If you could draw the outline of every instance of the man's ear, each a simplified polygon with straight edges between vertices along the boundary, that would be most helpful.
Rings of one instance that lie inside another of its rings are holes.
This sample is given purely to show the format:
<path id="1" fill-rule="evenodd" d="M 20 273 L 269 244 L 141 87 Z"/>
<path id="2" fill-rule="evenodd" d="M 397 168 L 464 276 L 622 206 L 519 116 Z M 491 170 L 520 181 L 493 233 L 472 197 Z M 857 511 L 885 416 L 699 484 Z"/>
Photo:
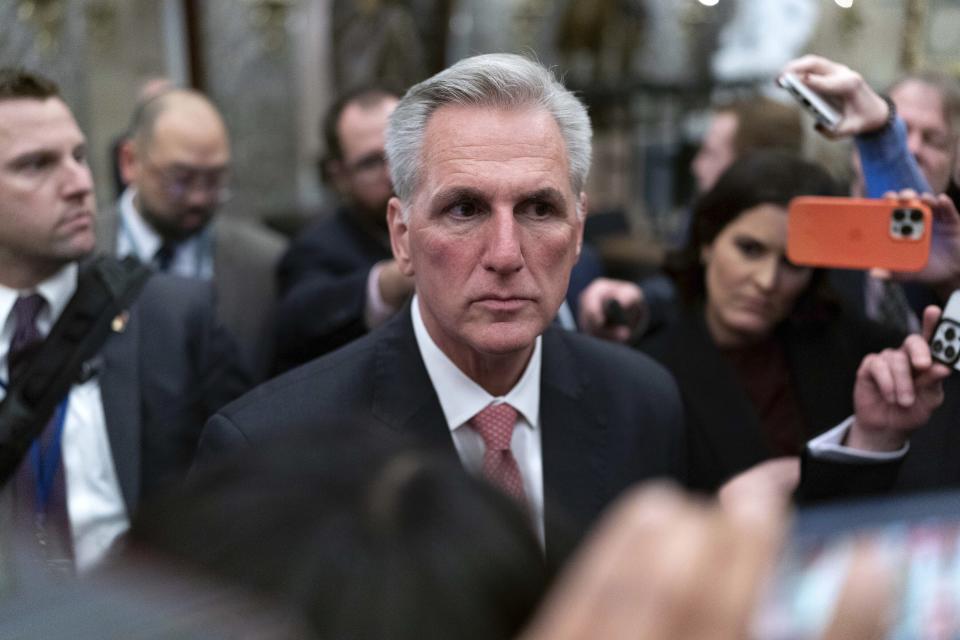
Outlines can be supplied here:
<path id="1" fill-rule="evenodd" d="M 579 257 L 582 247 L 586 216 L 588 215 L 588 198 L 586 192 L 580 192 L 578 200 L 578 211 L 577 220 L 578 226 L 576 255 Z"/>
<path id="2" fill-rule="evenodd" d="M 409 247 L 409 228 L 403 217 L 403 206 L 398 197 L 394 196 L 388 201 L 387 210 L 387 220 L 392 250 L 399 269 L 406 276 L 413 276 L 414 272 Z"/>
<path id="3" fill-rule="evenodd" d="M 138 182 L 141 168 L 134 142 L 131 138 L 127 138 L 119 145 L 118 156 L 118 162 L 121 176 L 126 184 L 132 184 Z"/>

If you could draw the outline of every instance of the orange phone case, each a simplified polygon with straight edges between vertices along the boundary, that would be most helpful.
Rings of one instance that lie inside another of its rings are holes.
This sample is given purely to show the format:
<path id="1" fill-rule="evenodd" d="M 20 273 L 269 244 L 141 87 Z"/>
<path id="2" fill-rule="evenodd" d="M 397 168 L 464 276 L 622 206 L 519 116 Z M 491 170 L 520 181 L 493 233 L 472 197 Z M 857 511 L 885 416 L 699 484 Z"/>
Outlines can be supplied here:
<path id="1" fill-rule="evenodd" d="M 900 200 L 830 197 L 797 197 L 790 202 L 788 219 L 787 256 L 795 264 L 807 266 L 858 269 L 880 268 L 895 271 L 920 271 L 928 261 L 932 231 L 932 215 L 930 209 L 918 200 Z"/>

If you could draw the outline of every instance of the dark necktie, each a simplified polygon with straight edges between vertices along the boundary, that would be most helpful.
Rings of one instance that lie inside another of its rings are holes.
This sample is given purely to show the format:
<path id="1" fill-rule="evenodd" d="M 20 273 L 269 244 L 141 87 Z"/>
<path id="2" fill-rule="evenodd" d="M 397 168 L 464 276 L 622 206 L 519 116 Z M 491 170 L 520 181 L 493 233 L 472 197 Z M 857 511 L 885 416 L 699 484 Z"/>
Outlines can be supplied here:
<path id="1" fill-rule="evenodd" d="M 526 505 L 526 498 L 521 474 L 516 460 L 510 448 L 512 437 L 518 413 L 510 404 L 502 403 L 487 406 L 468 421 L 468 425 L 481 436 L 486 446 L 482 466 L 483 477 L 522 504 Z"/>
<path id="2" fill-rule="evenodd" d="M 11 312 L 14 318 L 14 332 L 12 336 L 8 353 L 8 381 L 10 385 L 22 375 L 34 353 L 42 342 L 42 337 L 37 327 L 37 319 L 46 302 L 40 294 L 34 294 L 27 296 L 22 296 L 17 299 Z"/>
<path id="3" fill-rule="evenodd" d="M 158 249 L 154 255 L 154 262 L 159 270 L 162 272 L 168 272 L 176 253 L 177 248 L 177 244 L 167 241 L 165 241 Z"/>
<path id="4" fill-rule="evenodd" d="M 72 543 L 66 503 L 66 490 L 62 463 L 59 456 L 42 455 L 41 452 L 49 453 L 54 440 L 58 437 L 57 428 L 65 417 L 58 410 L 37 439 L 36 452 L 32 448 L 20 466 L 14 481 L 18 525 L 25 531 L 30 531 L 39 551 L 48 564 L 60 572 L 72 571 Z M 14 384 L 27 369 L 43 338 L 37 326 L 37 318 L 47 302 L 38 293 L 18 298 L 12 310 L 15 324 L 8 354 L 9 383 Z M 38 495 L 38 471 L 43 474 L 50 465 L 55 465 L 51 483 L 47 490 L 46 504 L 41 504 Z"/>

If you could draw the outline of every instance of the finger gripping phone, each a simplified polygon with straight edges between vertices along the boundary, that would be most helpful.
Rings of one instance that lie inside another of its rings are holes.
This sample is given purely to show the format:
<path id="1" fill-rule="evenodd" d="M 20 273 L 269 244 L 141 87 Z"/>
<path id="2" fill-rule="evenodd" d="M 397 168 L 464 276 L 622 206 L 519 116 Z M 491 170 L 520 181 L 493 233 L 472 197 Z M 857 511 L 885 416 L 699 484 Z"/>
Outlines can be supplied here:
<path id="1" fill-rule="evenodd" d="M 878 268 L 902 272 L 916 272 L 924 268 L 928 260 L 932 233 L 932 214 L 929 208 L 918 200 L 900 200 L 803 196 L 793 199 L 789 205 L 787 237 L 787 256 L 794 264 L 816 267 L 855 269 Z"/>
<path id="2" fill-rule="evenodd" d="M 930 341 L 931 353 L 934 359 L 960 371 L 960 289 L 953 292 L 943 310 L 941 318 L 935 329 Z"/>
<path id="3" fill-rule="evenodd" d="M 778 85 L 789 92 L 794 99 L 806 110 L 814 116 L 818 123 L 830 130 L 835 130 L 842 117 L 838 111 L 822 97 L 808 87 L 794 74 L 788 72 L 781 75 L 777 80 Z"/>

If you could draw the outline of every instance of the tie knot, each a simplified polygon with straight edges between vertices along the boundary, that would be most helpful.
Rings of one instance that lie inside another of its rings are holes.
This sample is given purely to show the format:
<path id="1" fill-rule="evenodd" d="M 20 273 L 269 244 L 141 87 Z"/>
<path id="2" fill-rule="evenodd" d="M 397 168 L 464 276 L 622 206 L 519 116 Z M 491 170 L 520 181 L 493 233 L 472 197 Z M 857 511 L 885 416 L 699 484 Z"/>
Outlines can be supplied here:
<path id="1" fill-rule="evenodd" d="M 154 259 L 157 267 L 161 272 L 167 272 L 172 264 L 177 248 L 176 243 L 166 241 L 159 247 L 154 255 Z"/>
<path id="2" fill-rule="evenodd" d="M 518 413 L 513 407 L 505 403 L 500 403 L 487 406 L 468 421 L 471 427 L 481 436 L 488 450 L 504 451 L 510 449 L 511 440 Z"/>

